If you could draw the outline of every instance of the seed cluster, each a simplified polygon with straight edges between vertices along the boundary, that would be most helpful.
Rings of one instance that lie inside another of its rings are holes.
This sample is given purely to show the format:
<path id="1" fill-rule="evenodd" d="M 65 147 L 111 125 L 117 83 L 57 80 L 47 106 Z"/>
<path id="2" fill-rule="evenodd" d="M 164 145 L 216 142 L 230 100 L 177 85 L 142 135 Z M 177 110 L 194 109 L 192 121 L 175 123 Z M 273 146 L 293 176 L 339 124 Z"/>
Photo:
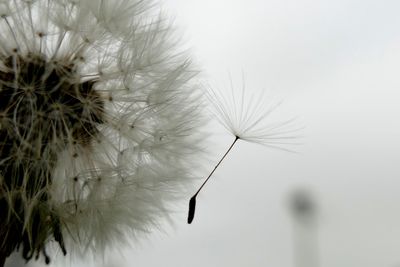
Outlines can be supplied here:
<path id="1" fill-rule="evenodd" d="M 55 243 L 65 253 L 75 256 L 106 254 L 109 248 L 115 248 L 133 240 L 139 240 L 152 229 L 156 227 L 176 209 L 175 201 L 186 196 L 185 191 L 192 182 L 202 156 L 204 135 L 201 129 L 204 121 L 202 91 L 194 78 L 198 72 L 189 55 L 179 47 L 174 29 L 152 1 L 134 0 L 0 0 L 0 267 L 8 256 L 19 247 L 26 260 L 43 255 L 46 261 L 50 260 L 46 252 L 53 254 L 48 244 Z"/>
<path id="2" fill-rule="evenodd" d="M 68 145 L 88 145 L 98 131 L 96 126 L 104 121 L 104 103 L 99 93 L 94 88 L 97 81 L 93 80 L 81 81 L 74 63 L 51 60 L 40 54 L 32 54 L 22 55 L 15 51 L 11 56 L 1 56 L 0 83 L 0 170 L 1 196 L 6 196 L 0 198 L 0 236 L 5 237 L 0 243 L 2 253 L 7 257 L 22 244 L 24 258 L 28 260 L 36 253 L 37 258 L 42 251 L 48 263 L 49 259 L 45 251 L 45 244 L 51 236 L 58 242 L 64 254 L 66 253 L 60 227 L 60 222 L 48 201 L 49 196 L 46 190 L 52 182 L 52 172 L 57 160 L 57 154 Z M 31 212 L 29 225 L 25 225 L 24 217 L 27 216 L 27 211 Z M 34 208 L 26 207 L 26 203 L 30 203 Z"/>

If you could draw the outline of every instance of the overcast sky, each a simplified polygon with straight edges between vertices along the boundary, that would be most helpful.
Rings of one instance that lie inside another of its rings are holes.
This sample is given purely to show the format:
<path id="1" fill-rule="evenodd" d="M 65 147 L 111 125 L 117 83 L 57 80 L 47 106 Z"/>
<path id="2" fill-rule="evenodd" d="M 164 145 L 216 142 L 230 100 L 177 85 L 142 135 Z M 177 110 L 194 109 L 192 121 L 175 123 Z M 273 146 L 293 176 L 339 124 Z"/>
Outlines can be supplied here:
<path id="1" fill-rule="evenodd" d="M 184 224 L 184 214 L 168 237 L 154 238 L 153 243 L 142 250 L 132 250 L 128 266 L 177 266 L 266 266 L 285 267 L 293 266 L 293 240 L 296 235 L 287 205 L 288 195 L 294 190 L 305 187 L 314 194 L 318 207 L 318 241 L 320 265 L 325 267 L 383 266 L 392 267 L 400 265 L 400 168 L 398 163 L 400 158 L 400 104 L 400 15 L 400 1 L 358 1 L 354 0 L 332 1 L 290 0 L 203 0 L 164 0 L 165 4 L 176 17 L 177 24 L 182 26 L 197 58 L 211 80 L 218 84 L 228 83 L 227 72 L 231 72 L 235 83 L 241 84 L 240 72 L 244 70 L 247 88 L 251 90 L 265 90 L 284 99 L 283 112 L 299 115 L 299 123 L 306 126 L 302 132 L 304 145 L 296 148 L 299 154 L 291 154 L 243 143 L 235 149 L 199 198 L 195 223 L 189 226 Z"/>
<path id="2" fill-rule="evenodd" d="M 245 143 L 238 144 L 199 197 L 195 221 L 191 226 L 186 224 L 186 202 L 179 207 L 174 228 L 166 227 L 166 233 L 155 232 L 149 239 L 124 252 L 125 259 L 117 255 L 108 266 L 175 267 L 225 266 L 236 267 L 250 266 L 295 267 L 294 241 L 307 242 L 308 238 L 318 238 L 314 245 L 318 247 L 309 254 L 318 254 L 319 267 L 395 267 L 400 265 L 400 126 L 399 122 L 400 108 L 400 28 L 400 1 L 343 0 L 163 0 L 164 8 L 175 17 L 176 24 L 185 32 L 185 37 L 195 57 L 204 71 L 204 77 L 212 84 L 229 86 L 228 71 L 233 78 L 234 84 L 240 85 L 243 70 L 248 90 L 265 90 L 285 102 L 277 112 L 297 116 L 299 126 L 306 126 L 301 132 L 303 145 L 295 147 L 297 154 L 289 153 Z M 316 228 L 301 229 L 291 216 L 288 206 L 289 194 L 300 188 L 306 188 L 314 197 L 318 210 Z M 228 147 L 231 140 L 228 135 L 222 139 Z"/>

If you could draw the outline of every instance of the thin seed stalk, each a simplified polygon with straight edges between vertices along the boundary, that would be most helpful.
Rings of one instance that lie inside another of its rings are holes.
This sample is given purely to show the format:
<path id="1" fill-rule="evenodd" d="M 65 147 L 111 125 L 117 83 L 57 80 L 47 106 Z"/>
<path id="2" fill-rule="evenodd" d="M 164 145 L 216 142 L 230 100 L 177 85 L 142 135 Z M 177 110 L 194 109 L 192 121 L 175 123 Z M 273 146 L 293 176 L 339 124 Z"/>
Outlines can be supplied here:
<path id="1" fill-rule="evenodd" d="M 237 136 L 235 136 L 235 138 L 233 142 L 219 161 L 214 168 L 200 187 L 197 191 L 191 198 L 189 202 L 189 208 L 188 217 L 188 221 L 187 219 L 188 224 L 191 224 L 194 218 L 195 212 L 196 202 L 196 198 L 199 193 L 208 181 L 219 166 L 221 163 L 232 149 L 233 147 L 240 138 Z"/>

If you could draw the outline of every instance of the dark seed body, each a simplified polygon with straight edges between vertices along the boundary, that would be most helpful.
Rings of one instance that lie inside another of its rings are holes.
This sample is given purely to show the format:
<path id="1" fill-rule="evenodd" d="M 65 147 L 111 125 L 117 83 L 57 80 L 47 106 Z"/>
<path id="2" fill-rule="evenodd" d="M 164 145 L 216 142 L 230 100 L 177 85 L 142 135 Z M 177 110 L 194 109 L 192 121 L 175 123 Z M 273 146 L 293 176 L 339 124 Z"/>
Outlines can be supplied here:
<path id="1" fill-rule="evenodd" d="M 194 218 L 195 213 L 196 201 L 196 196 L 194 196 L 190 199 L 189 203 L 188 220 L 188 224 L 191 224 Z"/>

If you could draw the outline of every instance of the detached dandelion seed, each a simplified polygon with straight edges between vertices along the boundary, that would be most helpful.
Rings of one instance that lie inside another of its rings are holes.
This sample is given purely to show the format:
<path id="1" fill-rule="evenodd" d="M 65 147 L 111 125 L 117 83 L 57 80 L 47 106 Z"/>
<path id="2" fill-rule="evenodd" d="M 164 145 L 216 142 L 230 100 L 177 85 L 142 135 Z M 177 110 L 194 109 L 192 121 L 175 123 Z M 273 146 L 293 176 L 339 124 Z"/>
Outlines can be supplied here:
<path id="1" fill-rule="evenodd" d="M 189 207 L 187 223 L 191 224 L 194 218 L 196 205 L 196 200 L 197 196 L 232 149 L 239 140 L 260 144 L 272 148 L 290 151 L 283 146 L 296 144 L 292 140 L 296 138 L 293 133 L 297 130 L 292 127 L 293 119 L 281 122 L 274 122 L 270 121 L 270 115 L 274 112 L 278 105 L 268 107 L 267 104 L 268 103 L 263 95 L 257 95 L 257 99 L 253 96 L 248 96 L 245 86 L 243 77 L 243 83 L 241 89 L 236 91 L 231 78 L 230 89 L 230 94 L 225 94 L 220 91 L 212 89 L 208 89 L 208 96 L 209 100 L 212 105 L 212 112 L 223 127 L 234 136 L 234 140 L 195 194 L 191 198 L 189 202 Z"/>
<path id="2" fill-rule="evenodd" d="M 160 218 L 168 216 L 169 203 L 178 197 L 180 189 L 191 180 L 193 162 L 197 162 L 202 138 L 197 132 L 202 121 L 197 87 L 191 79 L 197 74 L 186 54 L 176 50 L 172 32 L 162 16 L 154 15 L 151 1 L 131 0 L 104 1 L 100 0 L 1 0 L 0 5 L 0 267 L 10 254 L 20 248 L 25 259 L 44 257 L 46 263 L 50 263 L 50 255 L 45 251 L 50 241 L 55 241 L 64 255 L 74 247 L 81 251 L 93 250 L 100 254 L 105 248 L 147 231 L 158 224 Z"/>

